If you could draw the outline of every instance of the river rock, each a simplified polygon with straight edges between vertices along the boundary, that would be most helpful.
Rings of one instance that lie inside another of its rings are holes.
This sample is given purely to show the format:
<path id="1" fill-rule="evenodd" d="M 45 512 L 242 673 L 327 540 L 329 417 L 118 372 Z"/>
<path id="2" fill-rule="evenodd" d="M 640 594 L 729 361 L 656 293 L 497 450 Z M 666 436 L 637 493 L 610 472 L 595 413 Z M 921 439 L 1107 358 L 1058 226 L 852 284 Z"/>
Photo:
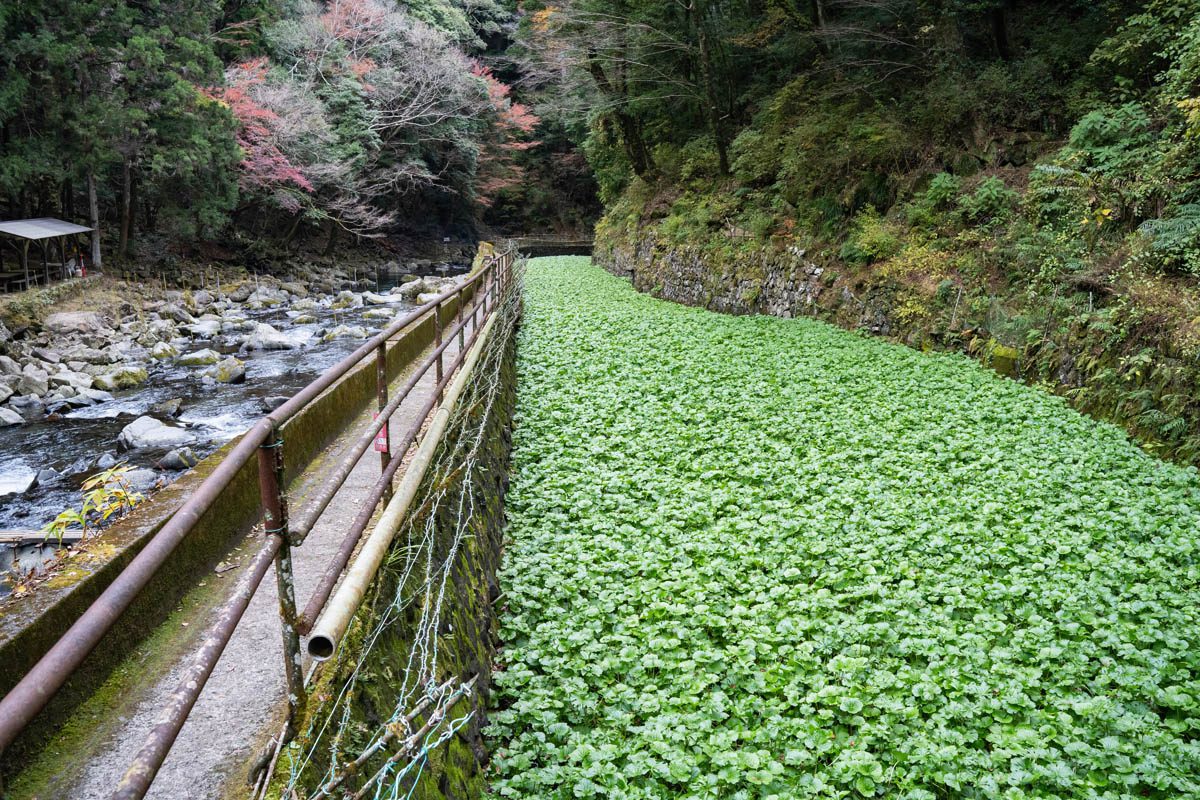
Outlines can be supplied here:
<path id="1" fill-rule="evenodd" d="M 219 383 L 236 384 L 244 382 L 246 378 L 246 371 L 244 363 L 235 357 L 229 357 L 210 367 L 202 373 L 203 377 L 209 378 Z"/>
<path id="2" fill-rule="evenodd" d="M 409 299 L 414 299 L 419 295 L 429 290 L 424 279 L 419 278 L 406 283 L 399 287 L 399 294 L 403 297 Z"/>
<path id="3" fill-rule="evenodd" d="M 269 324 L 259 323 L 253 332 L 242 342 L 242 350 L 277 350 L 292 349 L 297 346 L 297 342 L 287 335 L 279 331 Z"/>
<path id="4" fill-rule="evenodd" d="M 118 442 L 125 449 L 156 449 L 175 448 L 191 443 L 195 437 L 187 430 L 170 426 L 150 416 L 142 416 L 125 427 L 119 435 Z"/>
<path id="5" fill-rule="evenodd" d="M 247 305 L 254 307 L 267 307 L 276 306 L 284 303 L 287 299 L 286 293 L 280 290 L 265 286 L 261 286 L 252 293 L 246 300 Z"/>
<path id="6" fill-rule="evenodd" d="M 114 354 L 107 350 L 103 350 L 81 344 L 67 349 L 64 353 L 68 359 L 68 366 L 72 360 L 94 365 L 106 365 L 114 362 Z"/>
<path id="7" fill-rule="evenodd" d="M 160 360 L 173 358 L 179 355 L 179 351 L 174 345 L 169 342 L 161 341 L 154 345 L 150 352 L 152 358 Z"/>
<path id="8" fill-rule="evenodd" d="M 221 327 L 222 334 L 229 335 L 244 332 L 253 332 L 256 328 L 258 323 L 243 317 L 229 317 L 222 320 Z"/>
<path id="9" fill-rule="evenodd" d="M 36 486 L 37 480 L 36 473 L 31 470 L 22 470 L 13 472 L 0 473 L 0 498 L 23 494 Z"/>
<path id="10" fill-rule="evenodd" d="M 43 329 L 56 334 L 83 333 L 98 333 L 109 329 L 109 325 L 100 313 L 87 311 L 78 311 L 74 312 L 59 312 L 48 315 L 43 322 Z"/>
<path id="11" fill-rule="evenodd" d="M 183 402 L 182 398 L 172 398 L 153 405 L 149 410 L 156 415 L 171 418 L 177 417 L 181 411 Z"/>
<path id="12" fill-rule="evenodd" d="M 199 309 L 204 309 L 213 304 L 214 298 L 210 292 L 206 290 L 199 290 L 192 293 L 192 300 L 194 305 Z"/>
<path id="13" fill-rule="evenodd" d="M 106 391 L 94 388 L 79 388 L 77 397 L 86 397 L 94 403 L 101 403 L 113 400 L 113 395 Z"/>
<path id="14" fill-rule="evenodd" d="M 116 466 L 119 462 L 115 454 L 111 452 L 106 452 L 96 459 L 94 466 L 100 469 L 108 469 Z"/>
<path id="15" fill-rule="evenodd" d="M 16 361 L 9 357 L 4 355 L 0 355 L 0 376 L 4 375 L 17 376 L 21 376 L 21 367 Z"/>
<path id="16" fill-rule="evenodd" d="M 174 449 L 167 453 L 158 464 L 164 469 L 177 470 L 185 470 L 194 467 L 199 460 L 193 450 L 187 447 L 183 447 Z"/>
<path id="17" fill-rule="evenodd" d="M 216 351 L 208 348 L 185 354 L 179 357 L 178 363 L 185 366 L 206 366 L 216 364 L 221 361 L 221 355 Z"/>
<path id="18" fill-rule="evenodd" d="M 364 302 L 375 305 L 390 305 L 401 301 L 401 298 L 394 295 L 381 295 L 370 292 L 366 292 L 362 295 Z"/>
<path id="19" fill-rule="evenodd" d="M 319 308 L 319 303 L 314 299 L 305 297 L 294 301 L 290 306 L 291 311 L 295 312 L 312 311 Z"/>
<path id="20" fill-rule="evenodd" d="M 123 476 L 125 480 L 133 490 L 144 493 L 149 491 L 158 487 L 161 477 L 158 473 L 151 469 L 145 468 L 138 468 L 127 471 Z"/>
<path id="21" fill-rule="evenodd" d="M 390 309 L 384 308 L 373 308 L 363 313 L 363 319 L 390 319 L 394 317 L 396 312 Z"/>
<path id="22" fill-rule="evenodd" d="M 39 486 L 47 486 L 58 482 L 62 478 L 62 474 L 52 468 L 47 467 L 40 470 L 36 473 L 36 484 Z"/>
<path id="23" fill-rule="evenodd" d="M 126 388 L 134 388 L 143 384 L 148 378 L 147 371 L 142 367 L 132 364 L 126 364 L 94 376 L 93 386 L 104 391 L 109 391 Z"/>
<path id="24" fill-rule="evenodd" d="M 24 420 L 22 416 L 11 409 L 0 407 L 0 427 L 6 427 L 23 424 Z"/>
<path id="25" fill-rule="evenodd" d="M 169 303 L 161 308 L 158 312 L 161 318 L 168 319 L 181 324 L 188 324 L 194 322 L 194 318 L 192 314 L 186 310 L 183 306 L 177 303 Z"/>
<path id="26" fill-rule="evenodd" d="M 314 324 L 318 322 L 318 318 L 312 314 L 300 314 L 292 320 L 293 324 L 297 325 Z"/>
<path id="27" fill-rule="evenodd" d="M 12 340 L 12 334 L 2 321 L 0 321 L 0 345 L 6 344 Z"/>
<path id="28" fill-rule="evenodd" d="M 419 305 L 423 305 L 426 303 L 434 301 L 439 297 L 441 293 L 435 291 L 419 294 L 416 298 L 416 303 Z"/>
<path id="29" fill-rule="evenodd" d="M 89 388 L 93 385 L 93 377 L 85 373 L 73 371 L 69 369 L 62 369 L 49 377 L 50 384 L 57 387 L 70 386 L 76 389 Z"/>
<path id="30" fill-rule="evenodd" d="M 57 364 L 61 362 L 62 358 L 58 353 L 43 347 L 35 347 L 32 352 L 34 356 L 44 362 L 51 364 Z"/>
<path id="31" fill-rule="evenodd" d="M 204 339 L 211 339 L 221 333 L 222 329 L 222 321 L 217 318 L 210 318 L 183 325 L 183 327 L 193 338 Z"/>
<path id="32" fill-rule="evenodd" d="M 14 389 L 6 384 L 4 383 L 0 383 L 0 403 L 7 401 L 14 393 Z"/>
<path id="33" fill-rule="evenodd" d="M 336 309 L 358 308 L 363 305 L 363 300 L 362 296 L 350 291 L 342 291 L 337 294 L 330 307 Z"/>
<path id="34" fill-rule="evenodd" d="M 49 377 L 48 373 L 31 364 L 26 364 L 22 371 L 22 374 L 15 389 L 17 394 L 43 396 L 49 392 Z"/>
<path id="35" fill-rule="evenodd" d="M 355 338 L 364 339 L 368 337 L 368 333 L 367 329 L 361 326 L 352 326 L 343 324 L 339 325 L 325 333 L 322 340 L 326 342 L 341 338 Z"/>
<path id="36" fill-rule="evenodd" d="M 261 408 L 268 413 L 282 406 L 289 398 L 286 396 L 269 396 L 260 399 L 259 403 Z"/>

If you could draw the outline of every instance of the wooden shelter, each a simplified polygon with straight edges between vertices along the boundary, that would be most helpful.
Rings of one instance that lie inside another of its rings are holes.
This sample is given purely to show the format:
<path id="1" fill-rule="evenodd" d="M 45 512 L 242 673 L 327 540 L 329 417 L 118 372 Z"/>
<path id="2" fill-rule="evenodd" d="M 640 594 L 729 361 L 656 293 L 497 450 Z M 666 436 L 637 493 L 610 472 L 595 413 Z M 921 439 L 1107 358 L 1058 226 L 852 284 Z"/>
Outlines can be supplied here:
<path id="1" fill-rule="evenodd" d="M 4 248 L 0 245 L 0 285 L 5 291 L 28 288 L 37 284 L 43 275 L 47 285 L 55 274 L 61 279 L 67 277 L 68 265 L 67 247 L 68 239 L 72 239 L 79 234 L 90 232 L 91 228 L 53 218 L 37 218 L 23 220 L 0 222 L 0 233 L 16 240 L 13 244 L 19 254 L 18 271 L 8 270 L 4 260 Z M 31 273 L 29 261 L 30 243 L 40 243 L 43 267 Z M 50 242 L 56 242 L 59 250 L 59 264 L 50 263 Z"/>

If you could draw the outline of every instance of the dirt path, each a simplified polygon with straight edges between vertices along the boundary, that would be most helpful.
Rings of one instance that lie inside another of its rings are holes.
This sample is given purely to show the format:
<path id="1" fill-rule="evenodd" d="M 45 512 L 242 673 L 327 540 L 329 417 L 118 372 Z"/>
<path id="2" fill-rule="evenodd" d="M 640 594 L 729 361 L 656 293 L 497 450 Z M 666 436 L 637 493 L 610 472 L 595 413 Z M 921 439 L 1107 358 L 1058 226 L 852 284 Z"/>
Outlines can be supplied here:
<path id="1" fill-rule="evenodd" d="M 147 797 L 206 800 L 249 795 L 245 779 L 249 763 L 281 726 L 283 692 L 282 647 L 274 578 L 269 574 L 253 599 L 199 699 Z M 53 788 L 53 795 L 81 800 L 107 798 L 150 731 L 166 697 L 175 689 L 198 641 L 194 641 L 163 664 L 145 664 L 164 676 L 120 706 L 115 723 L 97 737 L 83 766 Z M 377 453 L 368 449 L 303 545 L 294 551 L 298 606 L 303 607 L 381 470 Z M 213 611 L 236 585 L 254 548 L 254 533 L 233 556 L 243 561 L 237 568 L 201 582 L 198 592 L 205 596 L 182 619 L 172 618 L 167 624 L 187 628 L 195 640 Z M 432 369 L 390 421 L 393 442 L 416 420 L 417 412 L 434 388 Z M 299 508 L 304 493 L 317 487 L 319 480 L 308 476 L 298 495 L 290 500 L 292 508 Z M 353 438 L 344 434 L 329 450 L 338 452 Z M 371 414 L 367 411 L 353 429 L 359 430 Z M 220 583 L 220 591 L 204 591 L 212 583 Z M 446 353 L 452 358 L 454 345 Z"/>

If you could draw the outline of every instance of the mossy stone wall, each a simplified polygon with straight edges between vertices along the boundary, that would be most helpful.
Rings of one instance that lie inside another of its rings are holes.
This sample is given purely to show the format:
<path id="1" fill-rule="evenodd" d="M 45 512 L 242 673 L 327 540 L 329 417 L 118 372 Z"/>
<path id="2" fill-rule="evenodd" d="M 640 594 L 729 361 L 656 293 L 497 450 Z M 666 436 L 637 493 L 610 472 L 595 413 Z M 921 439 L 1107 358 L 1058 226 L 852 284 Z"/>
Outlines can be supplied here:
<path id="1" fill-rule="evenodd" d="M 446 743 L 432 750 L 410 796 L 419 800 L 475 800 L 486 793 L 485 769 L 488 757 L 483 738 L 493 656 L 499 640 L 494 604 L 500 594 L 496 575 L 501 556 L 513 408 L 515 401 L 515 338 L 510 335 L 503 341 L 493 341 L 489 346 L 502 348 L 501 389 L 487 419 L 480 419 L 485 409 L 464 397 L 467 419 L 456 418 L 440 444 L 434 462 L 463 436 L 484 425 L 483 443 L 469 488 L 477 509 L 452 565 L 438 629 L 439 681 L 478 676 L 474 693 L 457 704 L 450 716 L 457 717 L 474 707 L 474 718 Z M 301 783 L 312 791 L 329 775 L 330 740 L 314 741 L 313 736 L 334 736 L 321 722 L 330 714 L 330 698 L 337 699 L 353 673 L 358 672 L 349 692 L 350 716 L 336 745 L 343 761 L 365 750 L 374 731 L 392 715 L 421 612 L 411 605 L 381 630 L 364 656 L 364 639 L 383 615 L 390 613 L 400 585 L 400 565 L 385 563 L 333 660 L 325 665 L 311 696 L 327 698 L 323 703 L 311 703 L 300 729 L 309 731 L 289 751 L 310 754 L 301 774 Z M 434 561 L 443 560 L 450 552 L 456 528 L 455 503 L 441 504 L 434 519 Z M 412 507 L 419 511 L 439 485 L 432 469 L 419 489 Z M 363 776 L 375 773 L 391 753 L 380 752 L 359 771 Z M 291 766 L 281 757 L 275 780 L 287 779 Z M 414 526 L 420 531 L 426 518 L 418 517 Z M 406 546 L 400 536 L 393 548 Z"/>

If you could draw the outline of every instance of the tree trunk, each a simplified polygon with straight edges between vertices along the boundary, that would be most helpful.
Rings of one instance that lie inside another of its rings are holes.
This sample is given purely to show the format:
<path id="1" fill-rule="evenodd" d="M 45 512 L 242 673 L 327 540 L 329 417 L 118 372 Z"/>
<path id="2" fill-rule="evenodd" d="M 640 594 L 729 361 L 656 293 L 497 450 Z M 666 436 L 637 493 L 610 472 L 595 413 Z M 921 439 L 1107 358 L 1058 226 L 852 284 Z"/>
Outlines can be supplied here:
<path id="1" fill-rule="evenodd" d="M 128 234 L 126 257 L 132 257 L 133 252 L 136 248 L 137 214 L 138 200 L 138 175 L 135 169 L 131 169 L 129 195 L 129 199 L 130 209 L 129 213 Z"/>
<path id="2" fill-rule="evenodd" d="M 1008 17 L 1006 5 L 999 5 L 990 11 L 990 18 L 993 37 L 999 57 L 1005 61 L 1009 61 L 1012 57 L 1008 31 Z"/>
<path id="3" fill-rule="evenodd" d="M 327 257 L 332 255 L 336 244 L 339 226 L 334 219 L 329 219 L 329 232 L 326 244 L 322 255 Z"/>
<path id="4" fill-rule="evenodd" d="M 89 169 L 87 177 L 88 198 L 89 206 L 89 224 L 92 229 L 90 238 L 91 244 L 91 259 L 93 268 L 99 270 L 102 265 L 101 252 L 100 248 L 99 211 L 95 176 L 93 171 Z"/>
<path id="5" fill-rule="evenodd" d="M 707 115 L 718 153 L 719 171 L 723 177 L 729 174 L 729 165 L 728 154 L 714 80 L 708 35 L 705 29 L 703 19 L 697 18 L 695 22 L 701 62 L 701 69 L 707 103 Z"/>
<path id="6" fill-rule="evenodd" d="M 122 262 L 128 258 L 128 247 L 130 231 L 131 201 L 131 171 L 129 158 L 125 157 L 122 162 L 122 185 L 119 240 L 118 249 L 118 257 Z"/>

